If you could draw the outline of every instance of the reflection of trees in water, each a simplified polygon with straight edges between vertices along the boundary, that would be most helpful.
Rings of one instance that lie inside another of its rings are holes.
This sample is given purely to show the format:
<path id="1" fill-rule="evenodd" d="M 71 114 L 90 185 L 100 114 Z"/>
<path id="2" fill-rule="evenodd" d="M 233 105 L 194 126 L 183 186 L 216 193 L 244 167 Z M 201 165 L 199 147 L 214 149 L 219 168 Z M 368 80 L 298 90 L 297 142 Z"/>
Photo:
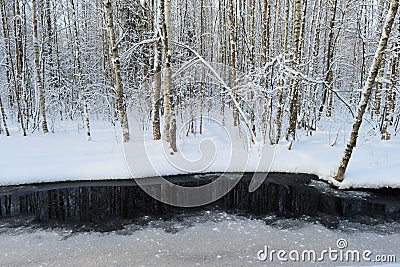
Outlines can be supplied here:
<path id="1" fill-rule="evenodd" d="M 273 174 L 253 193 L 248 192 L 250 179 L 243 178 L 232 191 L 220 200 L 204 207 L 187 209 L 172 207 L 161 203 L 149 196 L 139 186 L 87 186 L 58 189 L 28 193 L 21 195 L 0 195 L 0 217 L 23 214 L 34 214 L 41 223 L 51 220 L 62 221 L 101 223 L 115 219 L 129 219 L 138 218 L 144 215 L 172 215 L 184 212 L 207 210 L 215 208 L 252 215 L 263 215 L 271 213 L 282 215 L 299 216 L 303 215 L 316 216 L 323 214 L 344 217 L 350 217 L 355 215 L 376 216 L 384 216 L 388 218 L 399 218 L 400 204 L 394 199 L 384 200 L 372 197 L 367 198 L 343 192 L 339 193 L 327 186 L 325 191 L 309 185 L 310 177 L 295 179 L 289 175 Z M 198 180 L 200 181 L 178 182 L 182 186 L 197 186 L 204 185 L 212 180 Z M 383 192 L 381 196 L 387 194 L 387 192 Z"/>
<path id="2" fill-rule="evenodd" d="M 102 187 L 83 187 L 59 189 L 31 193 L 23 196 L 12 196 L 8 195 L 0 197 L 0 216 L 4 216 L 20 214 L 27 214 L 32 213 L 36 214 L 42 223 L 50 219 L 56 219 L 60 221 L 64 221 L 69 220 L 78 221 L 99 222 L 113 217 L 130 218 L 146 212 L 155 213 L 159 211 L 160 203 L 154 200 L 150 197 L 138 187 L 108 186 Z"/>

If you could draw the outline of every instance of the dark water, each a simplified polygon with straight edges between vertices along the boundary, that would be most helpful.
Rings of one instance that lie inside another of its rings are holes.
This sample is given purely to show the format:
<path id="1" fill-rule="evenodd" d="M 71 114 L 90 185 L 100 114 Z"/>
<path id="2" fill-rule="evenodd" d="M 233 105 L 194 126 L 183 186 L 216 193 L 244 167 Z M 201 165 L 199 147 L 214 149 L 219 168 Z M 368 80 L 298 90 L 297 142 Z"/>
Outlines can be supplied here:
<path id="1" fill-rule="evenodd" d="M 7 187 L 0 187 L 0 227 L 16 227 L 24 225 L 53 226 L 77 226 L 104 231 L 119 229 L 124 225 L 132 223 L 145 223 L 152 219 L 175 220 L 189 216 L 202 214 L 206 211 L 221 211 L 253 218 L 262 218 L 268 223 L 274 223 L 267 218 L 295 218 L 307 216 L 311 218 L 315 218 L 327 226 L 334 228 L 343 220 L 352 220 L 366 224 L 375 224 L 391 222 L 400 222 L 400 190 L 394 189 L 359 191 L 339 191 L 320 181 L 315 177 L 310 175 L 271 173 L 266 180 L 254 193 L 249 193 L 248 189 L 252 174 L 245 174 L 241 180 L 231 192 L 216 202 L 202 207 L 194 208 L 177 208 L 159 202 L 146 194 L 133 180 L 110 181 L 69 182 Z M 208 183 L 217 178 L 219 174 L 209 175 L 176 176 L 168 178 L 170 181 L 183 186 L 199 186 Z"/>

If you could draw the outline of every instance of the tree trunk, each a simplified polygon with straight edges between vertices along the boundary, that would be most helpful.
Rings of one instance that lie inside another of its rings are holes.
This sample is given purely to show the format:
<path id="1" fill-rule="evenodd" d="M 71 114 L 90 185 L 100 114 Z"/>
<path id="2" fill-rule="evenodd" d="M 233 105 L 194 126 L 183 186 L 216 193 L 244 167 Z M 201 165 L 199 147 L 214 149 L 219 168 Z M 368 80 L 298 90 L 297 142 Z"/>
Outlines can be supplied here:
<path id="1" fill-rule="evenodd" d="M 162 23 L 163 43 L 163 55 L 165 64 L 164 71 L 164 76 L 162 82 L 162 88 L 164 100 L 164 140 L 170 143 L 170 146 L 173 152 L 177 152 L 176 143 L 176 123 L 174 116 L 173 98 L 172 89 L 172 79 L 171 58 L 171 54 L 169 48 L 170 19 L 169 15 L 170 7 L 170 0 L 160 0 L 160 15 Z"/>
<path id="2" fill-rule="evenodd" d="M 112 61 L 112 65 L 115 79 L 115 88 L 117 99 L 116 98 L 117 103 L 117 107 L 119 112 L 120 122 L 122 130 L 123 136 L 123 142 L 129 142 L 130 137 L 128 120 L 127 117 L 126 104 L 125 106 L 123 87 L 122 80 L 120 72 L 120 62 L 118 50 L 117 45 L 116 47 L 113 21 L 112 6 L 110 0 L 105 0 L 104 5 L 106 16 L 108 33 L 109 37 L 110 49 Z"/>
<path id="3" fill-rule="evenodd" d="M 156 40 L 154 47 L 154 60 L 153 81 L 153 85 L 152 83 L 153 89 L 152 109 L 153 123 L 153 140 L 161 140 L 160 121 L 160 115 L 161 81 L 161 65 L 162 61 L 161 48 L 161 40 Z M 153 24 L 155 25 L 154 29 L 158 38 L 161 38 L 159 31 L 161 28 L 162 23 L 158 17 L 158 21 Z"/>
<path id="4" fill-rule="evenodd" d="M 32 15 L 33 37 L 34 60 L 35 68 L 35 74 L 36 80 L 37 92 L 39 103 L 39 111 L 42 118 L 42 129 L 44 134 L 48 133 L 48 129 L 46 117 L 46 113 L 45 98 L 43 85 L 41 77 L 40 64 L 39 56 L 38 33 L 37 19 L 36 16 L 37 11 L 36 4 L 36 0 L 32 0 Z"/>
<path id="5" fill-rule="evenodd" d="M 376 82 L 376 87 L 375 94 L 374 105 L 373 109 L 371 113 L 371 118 L 375 115 L 379 115 L 381 111 L 381 106 L 383 91 L 383 84 L 381 81 L 377 81 L 379 82 Z M 379 30 L 380 30 L 383 24 L 383 22 L 384 16 L 383 11 L 385 7 L 384 4 L 384 0 L 380 0 L 378 6 L 379 11 L 378 14 L 378 22 L 376 34 L 377 38 L 379 38 L 380 34 Z M 384 71 L 385 65 L 385 57 L 383 57 L 381 65 L 382 66 L 378 72 L 378 80 L 381 79 L 381 80 L 384 78 L 385 70 Z"/>
<path id="6" fill-rule="evenodd" d="M 287 141 L 290 138 L 295 141 L 296 135 L 297 121 L 299 102 L 299 91 L 298 87 L 299 85 L 296 77 L 293 81 L 292 86 L 290 104 L 290 108 L 289 113 L 290 111 L 289 128 L 286 137 Z M 299 65 L 300 45 L 300 37 L 301 25 L 300 21 L 301 4 L 301 0 L 295 0 L 295 11 L 294 34 L 294 42 L 295 50 L 293 58 L 293 62 L 297 67 Z"/>
<path id="7" fill-rule="evenodd" d="M 233 90 L 233 94 L 235 99 L 237 98 L 236 93 L 236 75 L 237 77 L 236 70 L 236 43 L 237 41 L 235 31 L 236 26 L 235 19 L 235 12 L 234 0 L 229 0 L 229 31 L 230 53 L 230 58 L 231 76 L 230 78 L 231 82 L 230 86 Z M 237 126 L 239 117 L 238 116 L 238 112 L 237 108 L 233 105 L 233 112 L 234 126 Z"/>
<path id="8" fill-rule="evenodd" d="M 162 85 L 163 98 L 164 120 L 164 124 L 163 137 L 164 141 L 169 142 L 170 140 L 170 136 L 171 107 L 170 92 L 171 82 L 171 78 L 170 61 L 169 63 L 170 56 L 168 53 L 169 46 L 168 37 L 168 28 L 166 19 L 165 8 L 165 0 L 159 0 L 159 9 L 160 17 L 162 24 L 162 36 L 163 48 L 164 70 L 162 82 L 161 87 Z"/>
<path id="9" fill-rule="evenodd" d="M 357 114 L 350 137 L 350 139 L 345 150 L 342 160 L 337 171 L 336 180 L 340 182 L 343 181 L 346 170 L 352 154 L 353 150 L 356 146 L 359 130 L 360 129 L 365 111 L 371 96 L 373 86 L 375 82 L 384 53 L 387 47 L 388 40 L 390 35 L 399 4 L 399 0 L 392 0 L 382 31 L 381 38 L 372 63 L 369 73 L 368 78 L 364 86 L 363 91 L 363 95 L 359 105 Z"/>
<path id="10" fill-rule="evenodd" d="M 391 59 L 388 65 L 388 70 L 386 75 L 386 79 L 392 83 L 390 84 L 386 84 L 385 97 L 385 101 L 383 111 L 381 115 L 381 125 L 380 129 L 381 133 L 381 140 L 391 140 L 391 134 L 389 130 L 389 126 L 391 126 L 393 122 L 394 114 L 394 102 L 396 87 L 399 81 L 398 72 L 399 65 L 398 67 L 399 58 L 400 42 L 393 44 L 392 50 L 397 52 L 392 53 Z"/>
<path id="11" fill-rule="evenodd" d="M 1 97 L 0 98 L 0 111 L 1 115 L 4 128 L 4 129 L 6 136 L 10 136 L 10 135 L 7 124 L 6 117 Z M 0 124 L 0 128 L 1 130 L 1 126 Z"/>
<path id="12" fill-rule="evenodd" d="M 262 65 L 266 64 L 268 60 L 269 48 L 269 42 L 270 44 L 269 35 L 269 31 L 270 25 L 269 27 L 270 22 L 269 18 L 270 12 L 269 7 L 268 0 L 264 0 L 263 3 L 263 10 L 262 17 L 263 21 L 262 26 Z M 254 7 L 252 10 L 252 16 L 254 20 Z M 253 52 L 254 54 L 254 48 L 252 47 L 253 48 L 252 53 L 252 57 L 254 62 L 254 58 Z M 252 23 L 252 28 L 255 28 L 254 21 Z M 252 40 L 255 40 L 253 36 Z M 254 41 L 253 41 L 252 45 L 254 45 Z"/>
<path id="13" fill-rule="evenodd" d="M 200 115 L 199 130 L 199 134 L 203 134 L 203 121 L 204 101 L 203 84 L 204 76 L 204 72 L 205 71 L 201 70 L 201 78 L 199 86 L 200 86 L 199 90 L 200 96 Z M 199 17 L 200 23 L 200 36 L 199 38 L 200 54 L 204 55 L 203 45 L 204 25 L 204 20 L 203 22 L 204 14 L 204 0 L 200 0 L 200 19 Z"/>
<path id="14" fill-rule="evenodd" d="M 284 82 L 281 78 L 278 85 L 277 101 L 278 100 L 276 115 L 276 132 L 277 132 L 276 136 L 275 143 L 278 144 L 282 134 L 282 121 L 283 99 L 283 88 Z M 282 51 L 284 55 L 286 54 L 288 46 L 288 42 L 289 22 L 289 18 L 290 4 L 289 0 L 285 0 L 285 7 L 284 26 L 283 47 Z"/>
<path id="15" fill-rule="evenodd" d="M 6 19 L 5 9 L 3 4 L 3 0 L 0 0 L 0 10 L 1 10 L 0 14 L 2 18 L 2 26 L 3 38 L 5 46 L 6 71 L 7 87 L 10 87 L 11 80 L 10 77 L 10 73 L 9 68 L 13 69 L 12 63 L 9 61 L 11 60 L 10 53 L 9 41 L 7 28 Z M 10 135 L 7 124 L 5 111 L 3 105 L 2 100 L 0 95 L 0 111 L 4 128 L 4 129 L 6 136 L 10 136 Z"/>
<path id="16" fill-rule="evenodd" d="M 255 59 L 255 50 L 256 52 L 255 43 L 255 31 L 256 27 L 255 22 L 255 10 L 256 4 L 254 0 L 250 0 L 249 4 L 251 9 L 250 12 L 251 13 L 250 18 L 250 23 L 249 27 L 250 35 L 250 49 L 249 54 L 250 52 L 249 58 L 250 70 L 253 72 L 256 66 Z M 255 115 L 255 110 L 254 91 L 251 89 L 249 93 L 250 95 L 249 102 L 250 100 L 250 117 L 251 129 L 254 135 L 256 134 Z M 266 36 L 269 36 L 267 32 L 268 28 L 267 29 L 263 22 L 262 43 L 262 56 L 261 65 L 267 60 L 268 46 L 269 41 L 268 41 Z M 264 82 L 263 82 L 266 89 L 267 89 L 267 81 L 263 78 Z M 268 13 L 267 7 L 264 7 L 264 12 Z M 269 19 L 264 17 L 267 21 Z M 265 24 L 269 24 L 266 21 Z"/>
<path id="17" fill-rule="evenodd" d="M 6 66 L 5 71 L 7 82 L 8 89 L 7 91 L 9 94 L 8 101 L 10 106 L 11 112 L 13 109 L 13 102 L 14 100 L 12 92 L 13 91 L 12 87 L 14 87 L 14 91 L 16 91 L 15 88 L 16 85 L 15 80 L 16 82 L 15 75 L 15 68 L 11 51 L 10 38 L 10 28 L 9 30 L 5 3 L 1 0 L 0 1 L 0 6 L 2 22 L 2 27 L 3 39 L 5 47 L 5 56 Z"/>
<path id="18" fill-rule="evenodd" d="M 337 4 L 337 0 L 333 0 L 331 11 L 331 15 L 329 25 L 329 35 L 328 46 L 326 66 L 326 74 L 325 82 L 323 85 L 323 89 L 322 102 L 319 111 L 319 119 L 322 114 L 326 101 L 329 95 L 329 101 L 327 111 L 327 117 L 331 117 L 332 107 L 332 102 L 331 98 L 333 93 L 329 93 L 329 89 L 332 85 L 333 77 L 332 64 L 334 49 L 334 29 L 336 17 Z"/>
<path id="19" fill-rule="evenodd" d="M 21 97 L 23 89 L 23 53 L 22 30 L 22 22 L 19 4 L 19 0 L 16 0 L 15 3 L 14 9 L 15 21 L 14 25 L 16 34 L 15 48 L 16 52 L 16 80 L 15 93 L 17 105 L 18 119 L 22 132 L 23 136 L 26 136 L 26 130 L 24 122 L 24 117 L 22 112 L 21 103 Z"/>
<path id="20" fill-rule="evenodd" d="M 72 6 L 73 18 L 74 41 L 75 49 L 76 71 L 76 72 L 78 87 L 81 97 L 82 100 L 84 120 L 86 131 L 86 136 L 88 141 L 92 140 L 91 139 L 90 122 L 89 115 L 89 111 L 87 102 L 86 93 L 83 88 L 83 78 L 81 64 L 81 54 L 80 50 L 79 37 L 77 19 L 75 8 L 74 0 L 70 0 Z"/>

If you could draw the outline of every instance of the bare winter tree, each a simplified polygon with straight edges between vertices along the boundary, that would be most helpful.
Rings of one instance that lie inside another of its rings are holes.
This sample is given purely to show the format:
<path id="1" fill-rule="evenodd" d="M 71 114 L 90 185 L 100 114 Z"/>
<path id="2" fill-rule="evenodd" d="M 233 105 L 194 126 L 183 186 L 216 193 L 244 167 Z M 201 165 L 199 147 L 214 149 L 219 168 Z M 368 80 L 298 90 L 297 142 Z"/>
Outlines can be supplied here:
<path id="1" fill-rule="evenodd" d="M 283 99 L 283 88 L 282 88 L 284 83 L 283 79 L 280 79 L 279 82 L 278 86 L 277 101 L 276 121 L 276 138 L 275 143 L 279 143 L 282 133 L 282 121 Z M 288 45 L 289 23 L 289 18 L 290 4 L 289 0 L 285 0 L 284 30 L 283 43 L 283 47 L 282 52 L 284 55 L 287 53 Z"/>
<path id="2" fill-rule="evenodd" d="M 337 181 L 343 181 L 346 170 L 354 149 L 356 146 L 359 132 L 363 119 L 364 114 L 371 96 L 373 87 L 381 64 L 384 53 L 387 47 L 388 41 L 397 12 L 399 4 L 399 0 L 392 0 L 386 18 L 382 31 L 381 38 L 377 49 L 370 69 L 369 74 L 363 89 L 361 101 L 360 101 L 356 118 L 354 122 L 349 141 L 347 145 L 342 159 L 335 177 Z"/>
<path id="3" fill-rule="evenodd" d="M 326 75 L 325 82 L 323 86 L 322 102 L 320 108 L 319 113 L 319 117 L 323 111 L 326 102 L 329 95 L 329 100 L 327 110 L 327 116 L 330 117 L 332 112 L 332 100 L 333 94 L 328 89 L 332 87 L 333 75 L 332 64 L 334 52 L 334 29 L 336 17 L 337 7 L 337 0 L 333 0 L 331 8 L 331 14 L 329 24 L 329 37 L 327 50 L 326 67 Z"/>
<path id="4" fill-rule="evenodd" d="M 159 5 L 161 21 L 162 21 L 162 29 L 163 37 L 162 35 L 163 45 L 164 71 L 163 75 L 162 86 L 163 95 L 164 103 L 164 140 L 170 143 L 170 146 L 173 152 L 177 152 L 176 141 L 176 123 L 174 113 L 175 113 L 174 106 L 174 97 L 172 93 L 172 80 L 171 57 L 170 44 L 169 40 L 170 34 L 170 0 L 160 0 L 160 5 Z"/>
<path id="5" fill-rule="evenodd" d="M 90 121 L 89 116 L 89 110 L 86 92 L 85 93 L 84 86 L 84 78 L 82 68 L 81 59 L 82 61 L 81 49 L 79 40 L 79 36 L 77 14 L 75 5 L 74 0 L 69 0 L 72 7 L 73 27 L 73 37 L 74 41 L 75 57 L 76 66 L 75 67 L 77 84 L 79 91 L 83 108 L 84 122 L 86 130 L 86 137 L 89 142 L 91 139 Z"/>
<path id="6" fill-rule="evenodd" d="M 6 75 L 7 87 L 9 87 L 11 83 L 10 74 L 10 72 L 8 68 L 10 64 L 9 54 L 6 52 L 10 52 L 9 45 L 8 35 L 7 33 L 6 16 L 4 7 L 3 0 L 0 0 L 0 13 L 2 20 L 2 29 L 4 46 L 6 53 L 5 51 L 6 69 Z M 7 125 L 7 121 L 5 111 L 2 100 L 1 95 L 0 96 L 0 111 L 3 125 L 6 136 L 10 136 L 9 130 Z"/>
<path id="7" fill-rule="evenodd" d="M 152 95 L 152 105 L 153 127 L 153 140 L 161 140 L 160 114 L 161 92 L 162 59 L 161 42 L 161 36 L 162 22 L 159 13 L 160 9 L 158 7 L 157 0 L 153 0 L 154 2 L 153 6 L 158 8 L 155 9 L 155 18 L 154 27 L 155 35 L 157 39 L 154 45 L 154 55 L 153 82 L 152 86 L 153 90 Z"/>
<path id="8" fill-rule="evenodd" d="M 4 129 L 6 136 L 10 136 L 10 135 L 7 124 L 6 116 L 3 105 L 1 97 L 0 98 L 0 111 L 2 119 L 2 124 L 3 122 Z M 0 129 L 1 130 L 1 126 Z M 1 131 L 0 132 L 1 134 Z"/>
<path id="9" fill-rule="evenodd" d="M 16 64 L 15 85 L 15 95 L 17 107 L 18 119 L 23 136 L 26 136 L 26 126 L 24 123 L 24 115 L 22 111 L 22 103 L 21 96 L 23 92 L 23 77 L 24 57 L 23 42 L 22 23 L 22 19 L 19 0 L 16 0 L 14 6 L 14 12 L 15 18 L 14 27 L 14 31 L 16 35 L 15 38 Z"/>
<path id="10" fill-rule="evenodd" d="M 126 110 L 126 104 L 125 106 L 123 87 L 122 80 L 120 72 L 120 59 L 115 39 L 113 18 L 112 7 L 110 0 L 104 1 L 104 5 L 106 16 L 108 33 L 109 37 L 109 43 L 111 55 L 112 65 L 113 70 L 115 79 L 115 88 L 117 99 L 116 101 L 120 119 L 120 122 L 123 134 L 123 142 L 129 142 L 130 137 L 129 128 Z"/>
<path id="11" fill-rule="evenodd" d="M 290 139 L 295 141 L 296 135 L 297 121 L 299 105 L 299 85 L 298 81 L 294 78 L 292 85 L 290 96 L 291 97 L 290 102 L 290 113 L 289 126 L 288 131 L 286 135 L 286 139 L 292 138 Z M 301 0 L 295 0 L 295 9 L 294 15 L 295 13 L 294 32 L 294 42 L 295 50 L 293 58 L 294 65 L 299 65 L 300 47 L 300 36 L 301 24 L 300 20 L 301 20 L 300 16 L 301 8 Z"/>
<path id="12" fill-rule="evenodd" d="M 32 15 L 33 37 L 34 57 L 35 71 L 36 83 L 39 102 L 39 112 L 42 118 L 42 129 L 44 133 L 48 133 L 48 129 L 46 117 L 45 95 L 43 85 L 42 78 L 39 55 L 38 32 L 38 25 L 36 17 L 37 10 L 36 5 L 37 7 L 36 0 L 32 0 Z"/>
<path id="13" fill-rule="evenodd" d="M 229 0 L 229 32 L 230 56 L 231 78 L 230 76 L 231 82 L 231 87 L 234 89 L 233 92 L 234 97 L 236 98 L 236 91 L 235 87 L 237 77 L 236 68 L 236 59 L 237 41 L 235 29 L 236 29 L 236 25 L 235 10 L 234 0 Z M 239 119 L 238 112 L 237 108 L 233 105 L 233 112 L 234 126 L 237 126 L 238 124 Z"/>

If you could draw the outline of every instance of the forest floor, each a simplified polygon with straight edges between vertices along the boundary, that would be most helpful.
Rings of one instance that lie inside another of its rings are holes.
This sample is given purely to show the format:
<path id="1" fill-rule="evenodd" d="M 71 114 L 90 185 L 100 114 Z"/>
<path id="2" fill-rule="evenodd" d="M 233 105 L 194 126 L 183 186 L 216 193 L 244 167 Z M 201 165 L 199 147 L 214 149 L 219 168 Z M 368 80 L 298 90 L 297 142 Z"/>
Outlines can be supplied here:
<path id="1" fill-rule="evenodd" d="M 232 133 L 211 122 L 205 122 L 203 135 L 188 135 L 183 131 L 178 133 L 178 144 L 181 154 L 170 156 L 167 149 L 163 150 L 163 141 L 151 141 L 152 135 L 150 130 L 142 131 L 138 129 L 132 129 L 132 140 L 125 148 L 120 139 L 120 131 L 108 123 L 93 120 L 91 126 L 93 139 L 89 142 L 85 140 L 85 133 L 82 122 L 59 122 L 54 124 L 55 132 L 46 135 L 35 133 L 23 138 L 16 127 L 11 127 L 11 137 L 0 136 L 0 185 L 10 185 L 62 181 L 121 179 L 147 177 L 162 175 L 186 174 L 192 172 L 208 173 L 213 172 L 245 172 L 264 171 L 314 174 L 324 180 L 331 180 L 340 161 L 349 132 L 349 125 L 346 131 L 333 129 L 329 123 L 309 137 L 301 131 L 289 151 L 287 142 L 283 141 L 272 151 L 268 146 L 256 145 L 247 150 L 244 138 Z M 393 136 L 391 141 L 381 141 L 379 135 L 374 135 L 366 130 L 361 132 L 358 145 L 355 149 L 344 181 L 340 184 L 340 188 L 367 188 L 400 187 L 400 137 Z"/>

